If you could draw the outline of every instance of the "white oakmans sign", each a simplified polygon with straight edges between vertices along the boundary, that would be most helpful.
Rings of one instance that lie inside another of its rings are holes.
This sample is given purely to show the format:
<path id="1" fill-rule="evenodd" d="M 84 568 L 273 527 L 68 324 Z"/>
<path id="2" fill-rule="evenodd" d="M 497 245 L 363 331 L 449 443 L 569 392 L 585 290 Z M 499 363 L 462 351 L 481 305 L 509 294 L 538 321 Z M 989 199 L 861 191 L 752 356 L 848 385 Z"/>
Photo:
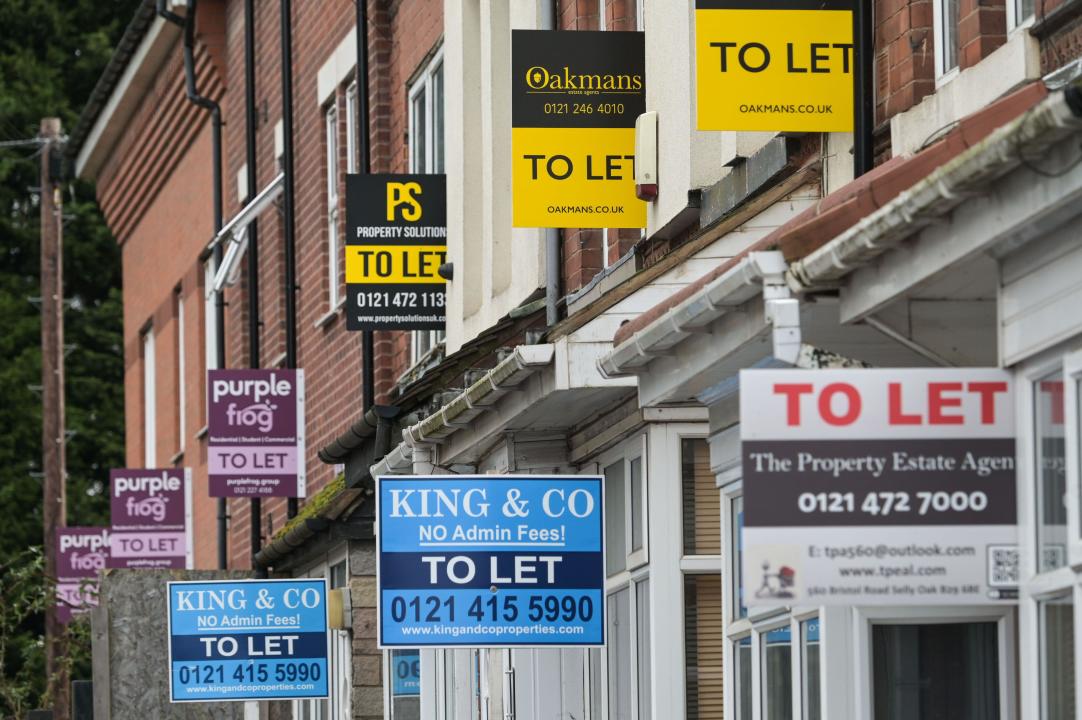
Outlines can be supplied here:
<path id="1" fill-rule="evenodd" d="M 1011 600 L 1016 597 L 1017 551 L 1014 405 L 1009 373 L 996 369 L 851 369 L 843 370 L 745 370 L 740 375 L 741 429 L 744 493 L 742 543 L 745 605 L 966 604 Z"/>

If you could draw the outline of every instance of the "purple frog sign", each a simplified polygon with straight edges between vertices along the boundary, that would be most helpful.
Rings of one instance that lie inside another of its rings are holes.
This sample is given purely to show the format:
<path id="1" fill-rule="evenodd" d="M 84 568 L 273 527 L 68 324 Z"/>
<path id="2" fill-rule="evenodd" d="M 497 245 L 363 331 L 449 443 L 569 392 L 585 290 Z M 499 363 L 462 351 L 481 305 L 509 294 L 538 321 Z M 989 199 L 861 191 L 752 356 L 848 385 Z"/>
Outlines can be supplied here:
<path id="1" fill-rule="evenodd" d="M 111 519 L 112 539 L 109 568 L 193 568 L 191 470 L 184 468 L 161 469 L 115 469 L 110 472 Z"/>
<path id="2" fill-rule="evenodd" d="M 304 388 L 303 370 L 259 370 L 208 370 L 208 467 L 210 495 L 214 497 L 305 497 Z"/>
<path id="3" fill-rule="evenodd" d="M 56 541 L 57 553 L 57 583 L 56 587 L 58 620 L 62 623 L 68 623 L 75 614 L 86 612 L 98 604 L 97 594 L 99 573 L 107 567 L 110 553 L 110 533 L 107 527 L 64 527 L 57 529 Z"/>

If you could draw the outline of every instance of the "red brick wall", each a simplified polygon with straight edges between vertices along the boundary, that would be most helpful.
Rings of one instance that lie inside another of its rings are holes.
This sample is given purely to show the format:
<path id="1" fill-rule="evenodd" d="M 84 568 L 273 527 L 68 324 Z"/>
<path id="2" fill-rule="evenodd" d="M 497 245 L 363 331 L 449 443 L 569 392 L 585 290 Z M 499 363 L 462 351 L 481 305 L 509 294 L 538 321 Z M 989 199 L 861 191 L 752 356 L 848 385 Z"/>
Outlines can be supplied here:
<path id="1" fill-rule="evenodd" d="M 883 123 L 893 116 L 908 109 L 935 90 L 935 68 L 932 0 L 875 0 L 875 63 L 877 90 L 876 105 L 876 123 Z"/>
<path id="2" fill-rule="evenodd" d="M 974 66 L 1006 41 L 1006 8 L 1004 0 L 960 0 L 958 36 L 959 40 L 959 68 L 964 69 Z"/>

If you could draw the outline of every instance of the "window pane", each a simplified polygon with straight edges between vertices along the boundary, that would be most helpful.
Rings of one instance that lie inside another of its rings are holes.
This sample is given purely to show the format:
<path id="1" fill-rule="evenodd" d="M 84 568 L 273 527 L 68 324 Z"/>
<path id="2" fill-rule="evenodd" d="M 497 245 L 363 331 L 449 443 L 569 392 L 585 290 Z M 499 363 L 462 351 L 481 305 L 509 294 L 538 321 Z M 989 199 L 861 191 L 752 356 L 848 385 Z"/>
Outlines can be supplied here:
<path id="1" fill-rule="evenodd" d="M 751 697 L 752 689 L 752 674 L 751 670 L 752 650 L 750 636 L 737 641 L 734 648 L 736 696 L 735 700 L 736 720 L 752 720 L 753 714 Z"/>
<path id="2" fill-rule="evenodd" d="M 792 716 L 792 676 L 791 629 L 786 626 L 769 631 L 762 636 L 762 689 L 766 720 L 789 720 Z"/>
<path id="3" fill-rule="evenodd" d="M 358 136 L 358 98 L 356 81 L 348 86 L 346 93 L 346 140 L 347 172 L 352 173 L 357 172 L 358 148 L 357 140 Z"/>
<path id="4" fill-rule="evenodd" d="M 425 91 L 421 90 L 415 97 L 413 101 L 412 124 L 410 135 L 410 154 L 414 172 L 427 172 L 425 124 L 426 102 Z"/>
<path id="5" fill-rule="evenodd" d="M 723 716 L 723 678 L 722 671 L 723 649 L 720 576 L 713 574 L 685 575 L 684 590 L 686 689 L 687 720 L 720 720 Z"/>
<path id="6" fill-rule="evenodd" d="M 620 460 L 605 468 L 605 506 L 607 574 L 611 576 L 626 569 L 625 509 L 624 460 Z"/>
<path id="7" fill-rule="evenodd" d="M 1034 0 L 1015 0 L 1016 16 L 1016 23 L 1020 23 L 1030 16 L 1034 14 Z"/>
<path id="8" fill-rule="evenodd" d="M 205 370 L 217 369 L 217 321 L 216 302 L 217 294 L 212 292 L 214 278 L 216 266 L 212 256 L 203 263 L 204 284 L 203 288 L 204 296 L 204 322 Z"/>
<path id="9" fill-rule="evenodd" d="M 331 589 L 343 588 L 347 585 L 346 568 L 346 561 L 344 560 L 330 567 L 328 575 L 329 585 Z"/>
<path id="10" fill-rule="evenodd" d="M 636 626 L 637 646 L 636 650 L 637 664 L 636 662 L 638 689 L 638 714 L 639 720 L 646 720 L 651 717 L 650 710 L 651 695 L 650 650 L 650 619 L 649 579 L 636 583 Z"/>
<path id="11" fill-rule="evenodd" d="M 419 651 L 415 649 L 406 649 L 390 651 L 391 697 L 391 720 L 420 720 L 420 660 Z"/>
<path id="12" fill-rule="evenodd" d="M 747 609 L 744 603 L 743 569 L 742 565 L 743 559 L 742 533 L 743 527 L 743 506 L 744 502 L 741 495 L 732 499 L 730 506 L 731 517 L 730 525 L 733 530 L 733 536 L 731 540 L 731 547 L 735 549 L 732 553 L 732 566 L 731 575 L 733 584 L 732 592 L 736 607 L 736 618 L 742 618 L 747 617 Z"/>
<path id="13" fill-rule="evenodd" d="M 432 128 L 433 166 L 431 170 L 434 173 L 444 173 L 444 69 L 442 61 L 433 72 L 431 85 L 432 91 L 432 107 L 433 117 Z"/>
<path id="14" fill-rule="evenodd" d="M 156 457 L 156 379 L 155 374 L 156 368 L 154 334 L 153 328 L 149 328 L 143 335 L 143 431 L 144 453 L 144 467 L 153 468 L 157 466 Z"/>
<path id="15" fill-rule="evenodd" d="M 706 439 L 683 439 L 681 445 L 681 463 L 682 473 L 684 554 L 689 555 L 720 555 L 720 498 L 710 466 L 708 445 Z"/>
<path id="16" fill-rule="evenodd" d="M 802 680 L 803 694 L 802 704 L 805 720 L 821 720 L 820 675 L 820 621 L 816 618 L 801 623 L 803 661 L 802 665 L 804 675 Z"/>
<path id="17" fill-rule="evenodd" d="M 915 625 L 876 625 L 873 629 L 873 689 L 876 720 L 911 720 L 915 718 L 941 718 L 953 720 L 982 720 L 999 717 L 998 652 L 996 624 L 991 622 L 971 623 Z"/>
<path id="18" fill-rule="evenodd" d="M 632 667 L 631 662 L 632 655 L 630 625 L 630 597 L 628 588 L 624 588 L 608 596 L 607 623 L 608 694 L 609 716 L 612 720 L 631 720 Z"/>
<path id="19" fill-rule="evenodd" d="M 946 72 L 958 66 L 958 42 L 959 0 L 943 0 L 943 38 L 944 58 L 943 71 Z"/>
<path id="20" fill-rule="evenodd" d="M 1042 699 L 1042 719 L 1047 720 L 1074 720 L 1075 710 L 1073 601 L 1070 595 L 1062 597 L 1039 603 L 1040 623 Z"/>
<path id="21" fill-rule="evenodd" d="M 643 530 L 644 526 L 642 462 L 640 456 L 631 460 L 629 464 L 630 477 L 631 533 L 632 552 L 643 549 Z"/>
<path id="22" fill-rule="evenodd" d="M 1057 372 L 1038 380 L 1035 386 L 1036 444 L 1038 487 L 1038 529 L 1039 567 L 1042 572 L 1061 567 L 1066 564 L 1066 493 L 1063 383 L 1061 375 Z"/>

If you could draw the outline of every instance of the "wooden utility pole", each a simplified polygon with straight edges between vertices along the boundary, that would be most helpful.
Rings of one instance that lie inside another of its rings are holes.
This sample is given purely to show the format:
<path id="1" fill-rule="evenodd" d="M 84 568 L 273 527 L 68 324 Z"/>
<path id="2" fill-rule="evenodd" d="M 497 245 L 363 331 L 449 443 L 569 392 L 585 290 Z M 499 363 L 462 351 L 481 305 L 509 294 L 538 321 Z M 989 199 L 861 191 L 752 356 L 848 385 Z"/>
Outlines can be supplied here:
<path id="1" fill-rule="evenodd" d="M 42 443 L 43 461 L 43 534 L 46 577 L 54 581 L 57 576 L 56 530 L 66 525 L 66 483 L 63 326 L 64 299 L 62 264 L 62 193 L 55 170 L 59 165 L 62 151 L 60 145 L 61 124 L 59 118 L 45 118 L 41 120 L 40 135 L 42 139 L 40 193 L 41 275 L 41 352 L 43 413 Z M 46 604 L 45 639 L 47 682 L 55 719 L 66 720 L 70 717 L 69 680 L 65 662 L 67 651 L 63 627 L 58 620 L 55 600 Z"/>

